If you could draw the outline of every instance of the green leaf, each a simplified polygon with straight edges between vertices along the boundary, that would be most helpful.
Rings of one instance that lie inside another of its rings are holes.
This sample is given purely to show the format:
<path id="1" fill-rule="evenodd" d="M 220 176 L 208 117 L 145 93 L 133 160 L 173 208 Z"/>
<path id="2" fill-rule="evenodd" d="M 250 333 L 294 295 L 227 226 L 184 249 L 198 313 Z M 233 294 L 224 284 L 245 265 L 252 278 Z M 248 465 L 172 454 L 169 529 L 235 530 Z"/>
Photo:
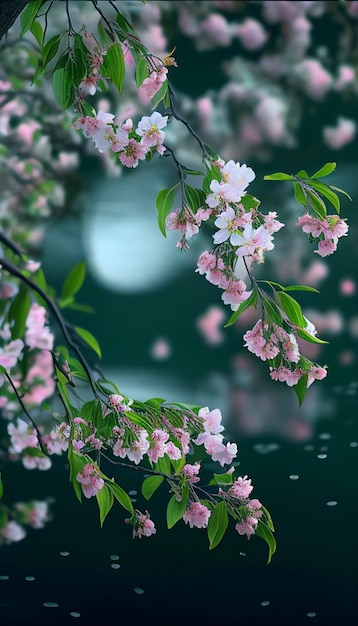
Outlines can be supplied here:
<path id="1" fill-rule="evenodd" d="M 72 446 L 71 442 L 68 449 L 68 458 L 70 469 L 70 483 L 71 481 L 77 498 L 78 498 L 79 502 L 82 502 L 82 490 L 80 484 L 76 479 L 77 474 L 81 473 L 86 463 L 86 458 L 82 455 L 75 452 Z M 70 434 L 73 435 L 73 427 Z M 72 436 L 71 439 L 72 442 Z"/>
<path id="2" fill-rule="evenodd" d="M 4 490 L 3 488 L 3 484 L 1 476 L 1 471 L 0 473 L 0 499 L 2 499 Z"/>
<path id="3" fill-rule="evenodd" d="M 169 84 L 168 85 L 168 80 L 165 80 L 162 85 L 161 87 L 151 100 L 151 110 L 153 110 L 157 108 L 159 104 L 165 97 L 167 93 Z"/>
<path id="4" fill-rule="evenodd" d="M 227 506 L 225 501 L 221 501 L 212 509 L 208 524 L 207 530 L 208 534 L 209 542 L 209 550 L 211 550 L 219 544 L 223 537 L 227 528 L 228 524 L 228 517 Z"/>
<path id="5" fill-rule="evenodd" d="M 290 285 L 292 286 L 282 287 L 282 290 L 286 292 L 291 291 L 305 291 L 317 293 L 321 293 L 315 288 L 310 286 L 298 285 Z"/>
<path id="6" fill-rule="evenodd" d="M 58 34 L 60 35 L 55 35 L 49 39 L 43 47 L 42 52 L 42 63 L 45 67 L 54 57 L 57 53 L 62 36 L 62 34 Z"/>
<path id="7" fill-rule="evenodd" d="M 122 91 L 124 83 L 125 71 L 125 65 L 123 52 L 119 43 L 113 43 L 108 48 L 107 53 L 104 57 L 104 61 L 100 69 L 101 73 L 103 77 L 109 79 L 118 90 L 120 92 Z"/>
<path id="8" fill-rule="evenodd" d="M 194 213 L 201 207 L 202 207 L 205 202 L 206 196 L 205 192 L 202 189 L 194 188 L 187 184 L 185 184 L 185 190 L 190 207 Z"/>
<path id="9" fill-rule="evenodd" d="M 297 396 L 299 402 L 299 406 L 301 406 L 307 392 L 307 384 L 308 378 L 307 374 L 304 374 L 293 387 L 293 389 L 295 392 Z"/>
<path id="10" fill-rule="evenodd" d="M 160 457 L 155 465 L 155 469 L 161 473 L 167 476 L 170 476 L 171 470 L 170 460 L 168 456 L 166 454 L 162 457 Z"/>
<path id="11" fill-rule="evenodd" d="M 23 337 L 25 332 L 27 318 L 32 302 L 27 288 L 20 288 L 19 292 L 13 300 L 10 307 L 8 314 L 8 320 L 10 323 L 13 322 L 11 329 L 12 339 L 17 339 Z"/>
<path id="12" fill-rule="evenodd" d="M 237 310 L 233 313 L 228 321 L 225 325 L 224 328 L 226 328 L 230 326 L 235 323 L 242 313 L 252 305 L 255 309 L 256 307 L 257 299 L 258 295 L 256 290 L 253 290 L 251 294 L 246 300 L 241 303 L 240 304 Z"/>
<path id="13" fill-rule="evenodd" d="M 84 420 L 89 421 L 97 422 L 99 417 L 103 422 L 102 406 L 100 400 L 96 399 L 94 400 L 88 401 L 83 404 L 80 411 L 80 415 Z"/>
<path id="14" fill-rule="evenodd" d="M 340 213 L 340 200 L 338 196 L 332 191 L 330 187 L 319 181 L 312 181 L 310 184 L 313 188 L 330 201 L 333 206 L 338 214 Z"/>
<path id="15" fill-rule="evenodd" d="M 297 202 L 301 204 L 306 207 L 307 205 L 307 198 L 305 193 L 301 186 L 298 182 L 293 182 L 293 186 L 294 196 Z"/>
<path id="16" fill-rule="evenodd" d="M 105 483 L 101 489 L 97 492 L 96 497 L 99 509 L 100 515 L 100 524 L 102 528 L 105 519 L 107 515 L 111 509 L 113 505 L 114 500 L 114 496 L 107 483 Z"/>
<path id="17" fill-rule="evenodd" d="M 306 170 L 301 170 L 294 176 L 297 178 L 309 179 L 310 178 Z"/>
<path id="18" fill-rule="evenodd" d="M 107 48 L 109 46 L 113 44 L 113 37 L 107 29 L 104 20 L 101 18 L 97 26 L 100 42 L 103 48 Z"/>
<path id="19" fill-rule="evenodd" d="M 163 476 L 149 476 L 143 481 L 142 486 L 142 493 L 143 497 L 147 500 L 149 500 L 153 494 L 163 482 L 164 478 Z"/>
<path id="20" fill-rule="evenodd" d="M 30 30 L 31 32 L 34 36 L 40 47 L 41 47 L 42 49 L 44 32 L 41 23 L 38 21 L 34 21 L 31 26 Z"/>
<path id="21" fill-rule="evenodd" d="M 146 58 L 147 57 L 141 56 L 138 61 L 136 65 L 135 75 L 136 85 L 139 88 L 147 77 L 148 77 L 149 73 L 148 62 Z"/>
<path id="22" fill-rule="evenodd" d="M 54 71 L 52 83 L 55 97 L 58 103 L 63 109 L 67 109 L 72 103 L 74 98 L 73 92 L 74 78 L 74 69 L 73 64 L 69 59 L 65 66 L 59 68 Z"/>
<path id="23" fill-rule="evenodd" d="M 186 510 L 189 493 L 189 489 L 187 485 L 185 485 L 182 491 L 181 495 L 181 499 L 179 502 L 176 498 L 176 495 L 174 494 L 169 501 L 166 512 L 167 524 L 168 529 L 171 529 L 183 516 Z"/>
<path id="24" fill-rule="evenodd" d="M 165 225 L 166 223 L 166 219 L 171 210 L 173 204 L 177 189 L 179 184 L 177 184 L 170 189 L 167 188 L 162 190 L 157 194 L 156 201 L 156 206 L 158 213 L 158 225 L 160 230 L 162 234 L 166 237 L 166 229 Z"/>
<path id="25" fill-rule="evenodd" d="M 136 32 L 133 27 L 123 14 L 118 12 L 116 16 L 116 21 L 120 29 L 126 33 L 127 33 L 135 37 L 139 40 L 138 36 Z"/>
<path id="26" fill-rule="evenodd" d="M 303 328 L 298 328 L 297 330 L 296 328 L 297 335 L 301 338 L 307 341 L 312 343 L 323 344 L 328 344 L 329 342 L 322 340 L 317 337 L 312 335 Z"/>
<path id="27" fill-rule="evenodd" d="M 111 481 L 106 483 L 110 490 L 112 491 L 113 495 L 125 510 L 126 510 L 133 514 L 134 512 L 134 508 L 129 496 L 120 486 L 113 482 Z"/>
<path id="28" fill-rule="evenodd" d="M 90 346 L 96 353 L 101 360 L 101 356 L 102 358 L 101 350 L 100 346 L 96 338 L 87 330 L 80 327 L 75 327 L 75 330 L 80 337 L 84 340 L 86 344 Z"/>
<path id="29" fill-rule="evenodd" d="M 259 519 L 257 526 L 255 530 L 255 534 L 260 537 L 264 539 L 268 546 L 269 550 L 267 565 L 271 562 L 272 557 L 276 550 L 276 541 L 271 529 L 267 526 Z"/>
<path id="30" fill-rule="evenodd" d="M 307 195 L 310 200 L 312 207 L 319 217 L 325 220 L 327 216 L 326 211 L 326 206 L 324 202 L 319 196 L 318 194 L 309 190 L 306 191 Z"/>
<path id="31" fill-rule="evenodd" d="M 265 175 L 264 178 L 264 180 L 292 180 L 292 176 L 285 173 L 279 172 L 269 175 Z"/>
<path id="32" fill-rule="evenodd" d="M 212 485 L 217 485 L 215 484 L 224 485 L 231 485 L 233 481 L 232 476 L 232 475 L 227 473 L 217 474 L 213 473 L 213 479 L 211 480 L 209 484 Z"/>
<path id="33" fill-rule="evenodd" d="M 273 522 L 270 514 L 268 510 L 262 505 L 261 506 L 261 510 L 263 511 L 265 522 L 264 522 L 268 528 L 274 532 L 275 530 Z"/>
<path id="34" fill-rule="evenodd" d="M 337 186 L 330 185 L 330 188 L 338 192 L 343 194 L 344 195 L 351 201 L 352 201 L 352 197 L 345 191 L 340 188 L 336 187 Z"/>
<path id="35" fill-rule="evenodd" d="M 77 87 L 87 75 L 88 69 L 87 60 L 87 56 L 88 52 L 84 44 L 80 35 L 76 33 L 74 40 L 74 55 L 75 59 L 74 74 L 74 83 Z"/>
<path id="36" fill-rule="evenodd" d="M 243 206 L 245 210 L 245 211 L 249 211 L 252 209 L 257 209 L 258 207 L 261 203 L 259 199 L 254 196 L 247 194 L 241 198 L 240 202 Z"/>
<path id="37" fill-rule="evenodd" d="M 332 173 L 336 168 L 336 163 L 334 162 L 328 162 L 323 166 L 314 174 L 311 177 L 311 179 L 320 178 L 320 177 L 324 177 Z"/>
<path id="38" fill-rule="evenodd" d="M 270 321 L 275 322 L 278 326 L 282 326 L 282 321 L 283 323 L 282 317 L 280 313 L 280 310 L 276 304 L 270 299 L 270 300 L 264 296 L 261 295 L 261 300 L 266 312 L 266 314 Z"/>
<path id="39" fill-rule="evenodd" d="M 62 289 L 61 298 L 66 299 L 71 297 L 77 293 L 81 287 L 84 281 L 86 273 L 86 265 L 84 261 L 81 261 L 74 266 L 70 271 L 66 278 Z"/>
<path id="40" fill-rule="evenodd" d="M 22 12 L 20 18 L 21 29 L 20 32 L 21 39 L 25 33 L 30 29 L 33 23 L 40 8 L 45 0 L 33 0 L 28 3 L 26 7 Z"/>
<path id="41" fill-rule="evenodd" d="M 306 325 L 306 321 L 304 317 L 300 306 L 297 301 L 285 292 L 276 292 L 276 299 L 283 310 L 286 314 L 289 320 L 294 324 L 304 328 Z"/>

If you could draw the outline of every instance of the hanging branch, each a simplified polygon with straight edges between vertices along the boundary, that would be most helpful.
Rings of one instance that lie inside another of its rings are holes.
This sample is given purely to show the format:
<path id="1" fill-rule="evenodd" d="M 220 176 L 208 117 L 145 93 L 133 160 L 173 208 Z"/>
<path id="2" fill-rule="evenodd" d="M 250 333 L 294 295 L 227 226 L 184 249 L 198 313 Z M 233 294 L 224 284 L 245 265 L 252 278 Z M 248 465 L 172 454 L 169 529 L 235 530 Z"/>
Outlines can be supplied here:
<path id="1" fill-rule="evenodd" d="M 37 426 L 24 404 L 21 397 L 18 392 L 14 383 L 7 371 L 3 367 L 2 371 L 3 375 L 5 375 L 11 386 L 16 396 L 17 400 L 25 414 L 31 423 L 36 432 L 38 440 L 39 446 L 41 450 L 46 456 L 50 456 L 49 452 L 46 449 L 41 440 L 42 436 Z"/>
<path id="2" fill-rule="evenodd" d="M 98 395 L 96 386 L 92 376 L 90 367 L 82 353 L 72 339 L 68 330 L 72 330 L 72 326 L 65 321 L 56 303 L 33 281 L 29 278 L 23 275 L 20 270 L 6 259 L 4 257 L 0 259 L 0 265 L 12 275 L 20 280 L 33 290 L 37 292 L 46 303 L 54 316 L 60 327 L 66 341 L 69 346 L 76 354 L 87 376 L 93 392 L 96 398 L 100 399 Z"/>

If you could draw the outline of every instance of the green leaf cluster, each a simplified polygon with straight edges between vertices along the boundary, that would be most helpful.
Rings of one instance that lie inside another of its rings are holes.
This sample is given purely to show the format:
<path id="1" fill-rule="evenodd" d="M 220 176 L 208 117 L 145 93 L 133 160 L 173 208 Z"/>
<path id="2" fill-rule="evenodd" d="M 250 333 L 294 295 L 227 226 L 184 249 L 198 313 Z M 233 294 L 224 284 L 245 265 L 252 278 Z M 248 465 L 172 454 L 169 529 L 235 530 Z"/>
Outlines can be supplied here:
<path id="1" fill-rule="evenodd" d="M 328 185 L 317 179 L 325 177 L 329 175 L 336 169 L 336 162 L 328 162 L 320 168 L 310 177 L 305 170 L 301 170 L 295 175 L 279 172 L 264 176 L 264 180 L 283 181 L 291 181 L 293 185 L 294 196 L 297 202 L 301 204 L 310 212 L 314 215 L 323 220 L 327 218 L 327 211 L 326 200 L 330 203 L 338 214 L 340 213 L 340 199 L 336 192 L 341 193 L 351 200 L 351 197 L 343 190 L 332 185 Z"/>

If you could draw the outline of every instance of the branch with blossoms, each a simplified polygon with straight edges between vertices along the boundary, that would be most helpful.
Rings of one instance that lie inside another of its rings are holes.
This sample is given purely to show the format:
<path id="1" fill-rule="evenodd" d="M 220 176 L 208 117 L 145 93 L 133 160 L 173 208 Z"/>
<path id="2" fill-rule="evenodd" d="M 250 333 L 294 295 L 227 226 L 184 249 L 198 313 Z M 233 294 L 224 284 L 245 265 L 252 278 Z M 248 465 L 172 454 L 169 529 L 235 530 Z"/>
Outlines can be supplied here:
<path id="1" fill-rule="evenodd" d="M 107 461 L 119 468 L 132 467 L 143 473 L 142 495 L 147 501 L 163 483 L 170 489 L 166 515 L 168 529 L 181 520 L 190 526 L 207 529 L 210 550 L 219 544 L 231 520 L 239 535 L 259 535 L 268 545 L 270 561 L 276 547 L 271 516 L 258 499 L 251 499 L 252 485 L 249 476 L 235 476 L 236 445 L 225 438 L 220 410 L 153 398 L 143 402 L 128 397 L 82 355 L 83 343 L 101 358 L 99 342 L 85 329 L 70 326 L 61 311 L 72 303 L 86 276 L 83 263 L 72 268 L 57 299 L 49 288 L 41 268 L 33 268 L 26 257 L 21 257 L 4 233 L 2 240 L 6 248 L 2 260 L 2 271 L 11 282 L 2 320 L 0 364 L 4 372 L 1 382 L 9 419 L 7 432 L 11 449 L 30 468 L 46 469 L 51 463 L 51 455 L 67 454 L 72 486 L 78 499 L 96 497 L 102 526 L 116 499 L 126 512 L 135 537 L 150 536 L 157 531 L 148 511 L 136 510 L 128 494 L 109 473 L 104 472 Z M 255 264 L 263 264 L 267 253 L 274 249 L 274 234 L 284 228 L 275 211 L 262 212 L 259 199 L 247 192 L 256 175 L 248 165 L 221 159 L 178 112 L 167 69 L 177 64 L 171 53 L 162 59 L 150 54 L 125 16 L 117 9 L 113 20 L 96 1 L 92 3 L 100 18 L 96 33 L 73 30 L 69 2 L 65 3 L 69 29 L 47 38 L 47 25 L 52 4 L 43 12 L 44 1 L 35 0 L 21 13 L 21 37 L 31 31 L 41 52 L 33 80 L 39 83 L 47 73 L 51 75 L 53 91 L 60 108 L 72 114 L 72 125 L 102 153 L 108 155 L 118 167 L 137 168 L 141 162 L 166 156 L 173 159 L 180 181 L 170 189 L 159 190 L 156 200 L 159 228 L 165 237 L 168 229 L 180 231 L 179 249 L 188 250 L 189 240 L 203 228 L 214 230 L 212 249 L 201 252 L 196 271 L 222 290 L 221 299 L 233 312 L 226 325 L 230 327 L 249 306 L 260 307 L 263 315 L 252 330 L 244 334 L 245 347 L 268 363 L 271 378 L 292 386 L 301 404 L 312 381 L 326 377 L 327 369 L 301 355 L 297 338 L 322 344 L 291 292 L 313 289 L 299 285 L 284 286 L 269 280 L 256 280 L 253 271 Z M 349 227 L 339 216 L 339 190 L 320 181 L 336 168 L 329 162 L 311 177 L 303 170 L 295 175 L 276 173 L 265 178 L 292 182 L 296 198 L 306 211 L 298 223 L 318 245 L 317 253 L 323 257 L 334 252 L 339 238 L 346 235 Z M 55 387 L 60 409 L 50 409 L 53 424 L 51 430 L 40 430 L 33 416 L 36 405 L 26 398 L 28 356 L 32 349 L 49 360 L 48 379 L 54 382 L 51 392 L 48 385 L 42 399 L 49 398 Z M 91 106 L 95 95 L 113 89 L 122 94 L 126 75 L 125 58 L 130 54 L 134 62 L 134 77 L 139 97 L 146 101 L 151 112 L 135 122 Z M 183 124 L 198 145 L 204 171 L 193 171 L 178 160 L 173 149 L 165 144 L 165 128 L 172 118 Z M 205 485 L 201 485 L 201 461 L 207 457 L 221 467 Z M 51 333 L 46 313 L 50 313 L 62 332 L 63 346 Z M 20 400 L 20 416 L 8 401 L 10 393 Z M 187 176 L 197 176 L 200 183 L 196 188 L 187 183 Z M 326 201 L 333 205 L 337 215 L 327 215 Z M 84 386 L 92 399 L 82 402 L 81 393 Z M 179 190 L 178 208 L 172 209 Z"/>

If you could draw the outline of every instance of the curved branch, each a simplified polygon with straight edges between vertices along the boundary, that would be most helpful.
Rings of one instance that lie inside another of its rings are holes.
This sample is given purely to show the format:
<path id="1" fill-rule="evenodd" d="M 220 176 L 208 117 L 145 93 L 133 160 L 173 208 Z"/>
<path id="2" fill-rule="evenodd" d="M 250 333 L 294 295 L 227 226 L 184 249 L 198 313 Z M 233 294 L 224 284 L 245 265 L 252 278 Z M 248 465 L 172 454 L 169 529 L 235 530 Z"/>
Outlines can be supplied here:
<path id="1" fill-rule="evenodd" d="M 8 31 L 21 13 L 28 3 L 28 0 L 16 0 L 14 3 L 14 0 L 2 0 L 0 7 L 0 42 L 3 37 Z"/>

